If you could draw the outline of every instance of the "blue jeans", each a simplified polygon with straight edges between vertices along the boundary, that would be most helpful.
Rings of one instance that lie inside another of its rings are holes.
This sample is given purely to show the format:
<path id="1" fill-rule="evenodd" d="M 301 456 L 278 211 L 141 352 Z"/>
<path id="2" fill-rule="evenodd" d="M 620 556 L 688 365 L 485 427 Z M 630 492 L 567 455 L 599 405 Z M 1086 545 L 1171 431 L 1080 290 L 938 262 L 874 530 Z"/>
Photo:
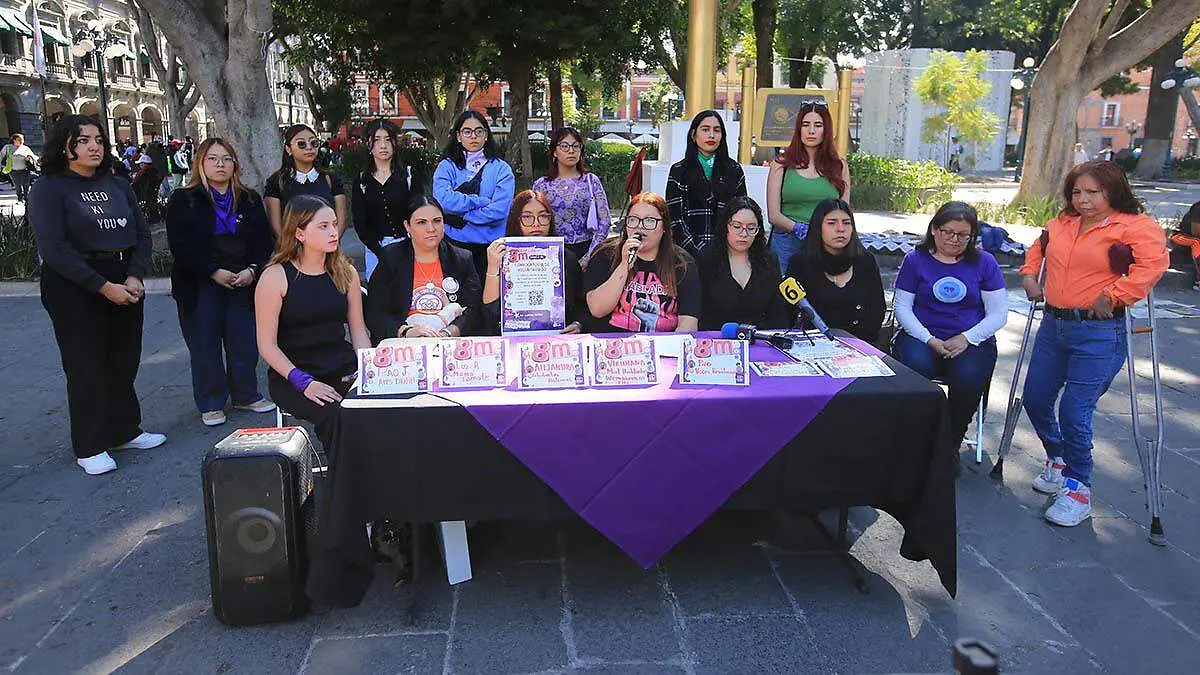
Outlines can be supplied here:
<path id="1" fill-rule="evenodd" d="M 989 387 L 997 357 L 996 339 L 991 338 L 978 345 L 971 345 L 954 359 L 948 359 L 937 355 L 930 346 L 919 341 L 903 331 L 898 331 L 894 343 L 894 350 L 897 360 L 929 379 L 937 379 L 949 386 L 948 405 L 950 417 L 945 440 L 949 447 L 957 450 L 984 394 Z"/>
<path id="2" fill-rule="evenodd" d="M 179 306 L 179 317 L 182 334 L 189 350 L 194 398 L 200 412 L 223 410 L 231 395 L 234 405 L 245 405 L 258 401 L 261 397 L 257 389 L 256 369 L 258 360 L 255 319 L 252 310 L 253 288 L 224 289 L 208 279 L 200 283 L 195 304 L 189 307 Z"/>
<path id="3" fill-rule="evenodd" d="M 1023 395 L 1023 406 L 1049 458 L 1062 457 L 1066 466 L 1063 475 L 1089 485 L 1093 468 L 1092 447 L 1092 417 L 1099 399 L 1107 390 L 1121 369 L 1126 357 L 1126 337 L 1123 319 L 1068 321 L 1047 314 L 1042 320 L 1033 345 Z M 1058 417 L 1053 409 L 1056 399 L 1058 403 Z"/>
<path id="4" fill-rule="evenodd" d="M 773 232 L 769 241 L 769 249 L 776 254 L 780 265 L 781 276 L 786 278 L 788 265 L 791 257 L 801 249 L 807 232 L 807 225 L 800 223 L 793 233 L 782 232 L 777 230 Z"/>

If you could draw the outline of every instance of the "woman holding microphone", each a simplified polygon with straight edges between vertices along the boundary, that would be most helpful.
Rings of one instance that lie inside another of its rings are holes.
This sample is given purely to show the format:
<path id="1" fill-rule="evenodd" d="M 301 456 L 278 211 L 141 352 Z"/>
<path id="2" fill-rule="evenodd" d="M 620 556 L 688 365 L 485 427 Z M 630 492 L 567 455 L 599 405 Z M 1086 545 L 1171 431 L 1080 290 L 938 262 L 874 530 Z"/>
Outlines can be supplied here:
<path id="1" fill-rule="evenodd" d="M 1033 489 L 1056 497 L 1043 516 L 1049 522 L 1070 528 L 1091 516 L 1092 418 L 1097 404 L 1127 359 L 1124 319 L 1126 309 L 1147 296 L 1169 266 L 1164 232 L 1141 208 L 1121 168 L 1109 161 L 1091 161 L 1075 166 L 1065 177 L 1063 189 L 1064 210 L 1047 224 L 1048 244 L 1030 247 L 1022 270 L 1024 290 L 1030 300 L 1045 300 L 1045 311 L 1032 348 L 1023 396 L 1024 408 L 1047 453 L 1043 470 L 1033 481 Z M 1114 254 L 1130 263 L 1127 269 L 1114 269 Z M 1043 258 L 1046 262 L 1044 285 L 1040 285 L 1037 275 Z"/>

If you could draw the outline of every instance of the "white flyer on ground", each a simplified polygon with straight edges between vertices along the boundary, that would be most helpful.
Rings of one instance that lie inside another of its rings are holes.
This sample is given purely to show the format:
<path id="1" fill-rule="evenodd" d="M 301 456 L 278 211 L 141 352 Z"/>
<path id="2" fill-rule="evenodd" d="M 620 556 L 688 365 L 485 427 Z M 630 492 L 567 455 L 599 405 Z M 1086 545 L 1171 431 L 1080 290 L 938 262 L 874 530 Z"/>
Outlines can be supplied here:
<path id="1" fill-rule="evenodd" d="M 752 362 L 751 367 L 756 374 L 761 377 L 825 377 L 826 373 L 814 364 L 806 362 L 786 361 L 788 362 Z"/>
<path id="2" fill-rule="evenodd" d="M 392 394 L 422 392 L 429 391 L 430 387 L 428 346 L 423 344 L 408 344 L 397 346 L 382 344 L 378 347 L 358 350 L 358 379 L 359 391 L 365 395 Z"/>
<path id="3" fill-rule="evenodd" d="M 507 386 L 505 355 L 505 340 L 501 338 L 468 338 L 443 341 L 441 350 L 442 356 L 442 364 L 441 373 L 438 379 L 438 389 L 491 388 Z"/>
<path id="4" fill-rule="evenodd" d="M 697 339 L 688 335 L 684 340 L 679 369 L 679 382 L 683 385 L 732 385 L 745 386 L 749 384 L 749 342 L 745 340 L 713 339 L 705 338 Z"/>
<path id="5" fill-rule="evenodd" d="M 658 367 L 655 349 L 655 341 L 646 336 L 638 336 L 623 338 L 598 338 L 592 345 L 592 369 L 594 386 L 641 386 L 658 384 Z"/>

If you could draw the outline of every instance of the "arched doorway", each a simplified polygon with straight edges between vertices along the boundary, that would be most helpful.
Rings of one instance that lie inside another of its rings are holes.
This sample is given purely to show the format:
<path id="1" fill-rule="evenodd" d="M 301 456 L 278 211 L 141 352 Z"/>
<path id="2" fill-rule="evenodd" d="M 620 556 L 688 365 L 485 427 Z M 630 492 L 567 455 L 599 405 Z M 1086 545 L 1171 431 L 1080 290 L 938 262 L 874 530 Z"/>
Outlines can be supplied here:
<path id="1" fill-rule="evenodd" d="M 79 108 L 79 114 L 92 117 L 99 118 L 100 110 L 98 103 L 93 98 L 80 103 Z"/>
<path id="2" fill-rule="evenodd" d="M 141 123 L 141 135 L 143 143 L 152 141 L 155 136 L 163 136 L 163 120 L 161 111 L 153 105 L 148 105 L 142 109 L 140 117 Z"/>
<path id="3" fill-rule="evenodd" d="M 14 133 L 22 131 L 20 119 L 20 109 L 19 100 L 11 93 L 6 91 L 0 93 L 0 135 L 3 135 L 6 139 Z"/>
<path id="4" fill-rule="evenodd" d="M 192 138 L 194 142 L 199 143 L 202 139 L 200 129 L 201 129 L 197 113 L 193 109 L 186 118 L 184 135 Z"/>
<path id="5" fill-rule="evenodd" d="M 45 106 L 46 124 L 48 128 L 54 124 L 61 118 L 72 113 L 70 106 L 63 100 L 59 98 L 47 98 L 45 101 Z"/>
<path id="6" fill-rule="evenodd" d="M 137 119 L 133 107 L 126 103 L 118 103 L 113 106 L 112 111 L 113 124 L 115 129 L 115 141 L 119 143 L 126 141 L 133 141 L 139 137 L 137 133 Z"/>

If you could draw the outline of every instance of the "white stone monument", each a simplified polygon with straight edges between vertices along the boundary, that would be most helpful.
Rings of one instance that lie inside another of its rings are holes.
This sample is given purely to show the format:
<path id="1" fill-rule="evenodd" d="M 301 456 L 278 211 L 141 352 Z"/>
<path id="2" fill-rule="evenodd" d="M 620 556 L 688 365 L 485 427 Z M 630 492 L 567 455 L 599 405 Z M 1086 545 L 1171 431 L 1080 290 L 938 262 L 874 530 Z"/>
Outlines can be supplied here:
<path id="1" fill-rule="evenodd" d="M 865 60 L 866 81 L 861 100 L 860 151 L 875 155 L 916 160 L 930 160 L 944 166 L 947 160 L 945 140 L 935 143 L 922 143 L 921 134 L 925 119 L 939 112 L 937 107 L 924 104 L 917 96 L 914 83 L 929 64 L 933 49 L 908 49 L 884 51 L 868 55 Z M 996 115 L 1000 121 L 996 134 L 990 143 L 978 146 L 964 142 L 963 170 L 972 168 L 966 159 L 974 156 L 973 170 L 999 171 L 1003 166 L 1011 91 L 1010 86 L 1015 55 L 1007 51 L 987 51 L 989 69 L 981 76 L 993 86 L 983 101 L 983 107 Z"/>

